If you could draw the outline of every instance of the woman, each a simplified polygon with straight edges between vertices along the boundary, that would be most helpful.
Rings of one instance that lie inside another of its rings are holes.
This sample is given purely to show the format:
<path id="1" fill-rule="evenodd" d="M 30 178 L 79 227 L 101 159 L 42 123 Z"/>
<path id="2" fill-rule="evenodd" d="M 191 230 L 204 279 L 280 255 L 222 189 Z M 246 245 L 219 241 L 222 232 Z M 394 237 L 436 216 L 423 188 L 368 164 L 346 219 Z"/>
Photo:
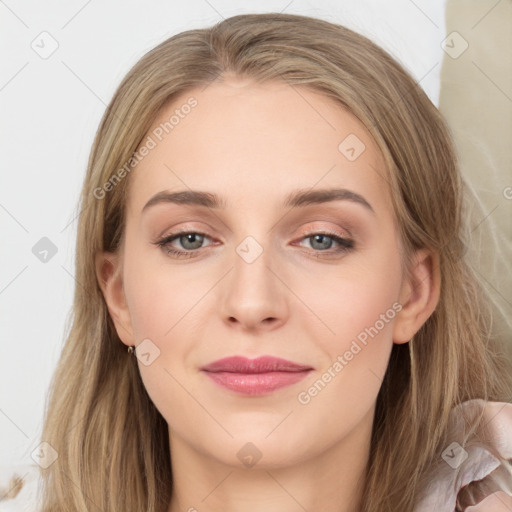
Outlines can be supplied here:
<path id="1" fill-rule="evenodd" d="M 231 17 L 208 29 L 192 30 L 173 36 L 145 55 L 122 81 L 103 118 L 92 149 L 80 203 L 73 324 L 54 378 L 42 437 L 59 455 L 44 471 L 43 510 L 161 511 L 196 510 L 326 510 L 347 511 L 475 510 L 491 497 L 505 503 L 507 495 L 481 479 L 496 468 L 510 468 L 511 393 L 510 363 L 490 335 L 490 315 L 483 292 L 464 257 L 465 226 L 462 222 L 462 182 L 449 132 L 437 109 L 405 70 L 373 42 L 341 26 L 299 15 L 256 14 Z"/>

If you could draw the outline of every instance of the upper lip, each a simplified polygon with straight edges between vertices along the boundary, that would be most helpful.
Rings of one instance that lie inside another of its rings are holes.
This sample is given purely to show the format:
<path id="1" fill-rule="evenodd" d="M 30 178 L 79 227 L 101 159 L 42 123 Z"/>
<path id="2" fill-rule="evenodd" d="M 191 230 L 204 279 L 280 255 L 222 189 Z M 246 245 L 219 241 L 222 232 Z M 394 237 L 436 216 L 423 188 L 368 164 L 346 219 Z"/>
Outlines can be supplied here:
<path id="1" fill-rule="evenodd" d="M 250 359 L 240 356 L 233 356 L 220 359 L 202 367 L 201 370 L 212 372 L 226 372 L 252 374 L 274 372 L 296 372 L 314 369 L 311 366 L 303 365 L 289 361 L 284 359 L 271 356 L 262 356 L 255 359 Z"/>

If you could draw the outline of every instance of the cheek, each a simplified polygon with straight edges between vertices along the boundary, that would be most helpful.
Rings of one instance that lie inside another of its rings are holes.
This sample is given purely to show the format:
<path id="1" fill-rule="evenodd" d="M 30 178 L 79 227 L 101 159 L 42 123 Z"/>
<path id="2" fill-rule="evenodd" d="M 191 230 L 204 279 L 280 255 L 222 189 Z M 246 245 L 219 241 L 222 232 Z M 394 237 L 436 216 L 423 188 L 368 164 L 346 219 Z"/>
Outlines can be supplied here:
<path id="1" fill-rule="evenodd" d="M 184 277 L 178 266 L 169 265 L 163 254 L 158 254 L 159 248 L 145 248 L 133 247 L 125 261 L 125 291 L 133 329 L 136 339 L 150 338 L 160 347 L 165 339 L 172 338 L 174 331 L 182 327 L 181 322 L 193 305 L 197 303 L 200 297 L 201 286 L 197 286 L 198 282 Z"/>
<path id="2" fill-rule="evenodd" d="M 358 420 L 364 416 L 375 402 L 385 374 L 393 344 L 392 336 L 393 324 L 400 307 L 398 300 L 401 279 L 400 260 L 383 257 L 383 261 L 374 260 L 353 268 L 351 272 L 340 275 L 337 281 L 320 281 L 322 293 L 309 294 L 305 301 L 312 305 L 322 322 L 312 317 L 302 321 L 300 328 L 307 338 L 314 340 L 318 349 L 324 354 L 322 364 L 312 379 L 302 386 L 297 398 L 307 414 L 315 424 L 312 428 L 320 428 L 325 418 L 325 411 L 330 410 L 330 420 L 335 424 L 343 423 L 346 428 L 354 427 Z"/>
<path id="3" fill-rule="evenodd" d="M 134 249 L 126 261 L 125 269 L 126 273 L 125 288 L 136 345 L 148 339 L 151 343 L 145 342 L 148 349 L 150 361 L 146 366 L 141 359 L 138 364 L 144 386 L 156 407 L 168 422 L 173 418 L 172 411 L 190 408 L 190 397 L 188 393 L 196 394 L 195 382 L 190 380 L 184 364 L 192 347 L 190 343 L 191 336 L 190 319 L 196 314 L 194 308 L 205 291 L 186 278 L 174 267 L 140 254 Z M 182 388 L 181 382 L 186 383 L 186 391 Z M 193 418 L 195 413 L 191 412 L 189 417 Z"/>
<path id="4" fill-rule="evenodd" d="M 320 337 L 327 341 L 326 349 L 331 354 L 347 347 L 353 339 L 359 338 L 364 345 L 365 338 L 374 339 L 390 339 L 393 323 L 400 306 L 398 302 L 401 284 L 401 267 L 398 253 L 385 255 L 381 251 L 380 256 L 369 254 L 363 257 L 342 262 L 338 269 L 316 273 L 297 282 L 297 295 L 303 298 L 313 316 L 308 313 L 303 321 L 316 327 L 316 335 L 312 339 Z M 367 332 L 371 330 L 371 337 Z"/>

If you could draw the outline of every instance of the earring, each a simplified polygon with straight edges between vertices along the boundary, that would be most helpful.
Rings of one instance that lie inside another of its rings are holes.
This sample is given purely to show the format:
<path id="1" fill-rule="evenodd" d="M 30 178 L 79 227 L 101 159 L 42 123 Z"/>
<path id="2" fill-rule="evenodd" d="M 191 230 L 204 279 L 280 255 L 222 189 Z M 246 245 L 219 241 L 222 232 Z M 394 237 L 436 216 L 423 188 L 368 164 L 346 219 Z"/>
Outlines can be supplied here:
<path id="1" fill-rule="evenodd" d="M 135 352 L 135 347 L 133 346 L 129 346 L 127 350 L 129 354 L 134 354 Z"/>

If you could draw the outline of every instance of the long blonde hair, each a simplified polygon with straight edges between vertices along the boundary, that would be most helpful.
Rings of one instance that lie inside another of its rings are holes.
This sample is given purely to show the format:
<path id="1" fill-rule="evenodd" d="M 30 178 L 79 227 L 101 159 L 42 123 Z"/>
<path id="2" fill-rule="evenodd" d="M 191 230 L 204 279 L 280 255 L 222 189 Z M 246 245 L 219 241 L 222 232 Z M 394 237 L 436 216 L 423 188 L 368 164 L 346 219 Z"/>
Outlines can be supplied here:
<path id="1" fill-rule="evenodd" d="M 144 139 L 162 105 L 193 87 L 221 79 L 226 72 L 258 81 L 279 80 L 318 91 L 345 106 L 367 127 L 381 150 L 389 170 L 389 185 L 407 262 L 415 249 L 423 247 L 438 251 L 442 290 L 437 308 L 409 343 L 393 346 L 388 369 L 378 395 L 362 512 L 411 511 L 416 493 L 442 441 L 451 408 L 467 399 L 509 400 L 512 392 L 509 364 L 491 333 L 491 314 L 482 288 L 464 257 L 469 238 L 463 220 L 462 181 L 451 136 L 440 113 L 410 75 L 392 57 L 368 39 L 344 27 L 318 19 L 297 15 L 270 13 L 233 16 L 210 28 L 191 30 L 170 37 L 141 58 L 123 79 L 104 115 L 94 141 L 80 199 L 76 257 L 76 282 L 71 325 L 49 393 L 42 437 L 58 452 L 58 459 L 44 471 L 43 511 L 166 511 L 170 501 L 172 481 L 167 424 L 150 399 L 142 383 L 135 358 L 129 355 L 118 337 L 99 286 L 95 270 L 95 256 L 100 250 L 117 251 L 124 229 L 128 174 L 99 200 L 95 193 L 127 162 Z"/>

